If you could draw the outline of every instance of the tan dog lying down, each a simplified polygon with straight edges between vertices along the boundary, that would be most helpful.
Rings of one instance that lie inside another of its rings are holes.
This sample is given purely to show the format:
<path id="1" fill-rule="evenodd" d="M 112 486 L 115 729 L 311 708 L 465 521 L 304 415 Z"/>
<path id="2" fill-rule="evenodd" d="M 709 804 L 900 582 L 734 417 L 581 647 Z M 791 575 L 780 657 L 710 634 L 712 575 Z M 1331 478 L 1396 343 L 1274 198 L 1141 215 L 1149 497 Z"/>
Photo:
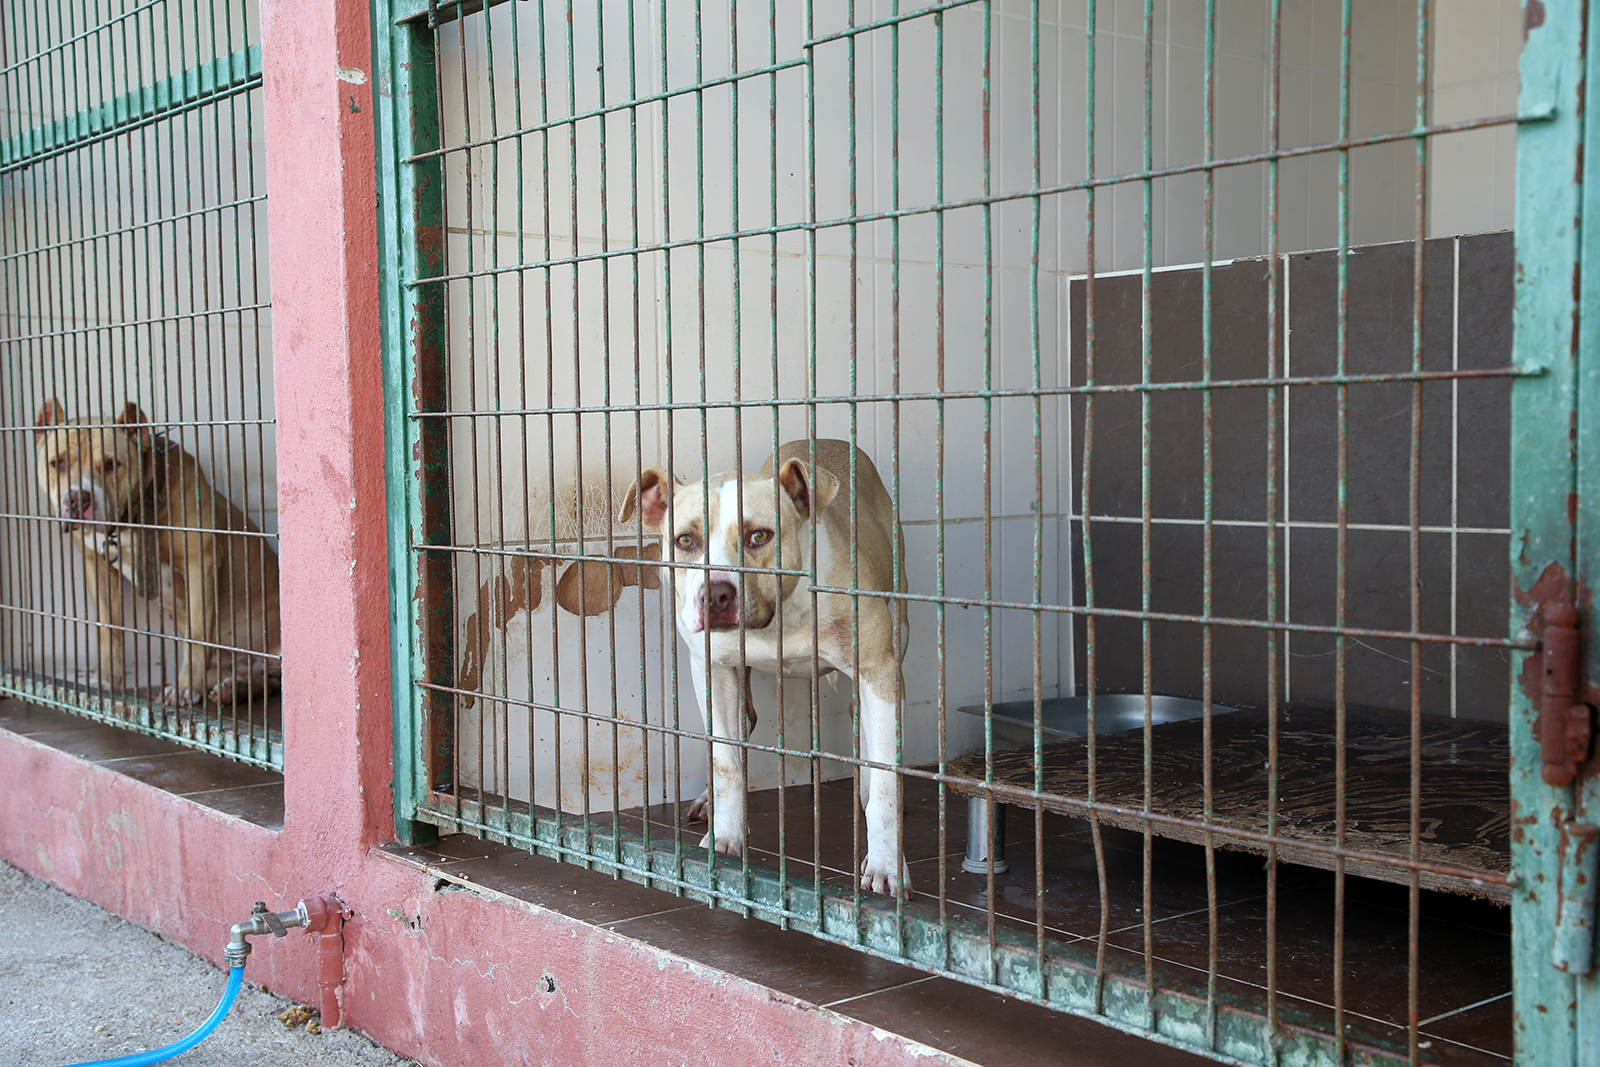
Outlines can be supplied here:
<path id="1" fill-rule="evenodd" d="M 131 402 L 115 420 L 68 425 L 61 403 L 52 397 L 37 414 L 36 433 L 38 482 L 84 558 L 86 584 L 98 616 L 99 681 L 113 690 L 125 681 L 122 579 L 131 581 L 137 595 L 155 600 L 171 617 L 184 643 L 176 680 L 163 691 L 164 702 L 185 707 L 205 700 L 228 704 L 267 690 L 279 674 L 278 665 L 261 654 L 277 655 L 280 646 L 278 559 L 256 526 L 209 484 L 196 459 L 150 429 L 146 416 Z"/>
<path id="2" fill-rule="evenodd" d="M 816 573 L 822 586 L 887 591 L 894 589 L 894 551 L 904 560 L 903 540 L 893 519 L 892 502 L 870 460 L 846 441 L 817 440 L 815 469 L 811 465 L 811 443 L 804 440 L 784 444 L 757 474 L 715 476 L 703 485 L 674 483 L 669 508 L 667 472 L 646 469 L 625 500 L 621 517 L 626 522 L 638 508 L 644 527 L 662 533 L 672 550 L 673 563 L 703 565 L 672 568 L 677 626 L 688 648 L 695 690 L 704 705 L 709 673 L 709 725 L 714 738 L 738 739 L 748 668 L 808 678 L 813 670 L 813 594 L 803 578 L 740 571 L 740 544 L 745 567 L 804 570 L 811 566 L 811 525 L 816 526 Z M 905 602 L 898 601 L 899 649 L 896 645 L 896 600 L 869 596 L 859 598 L 859 669 L 862 757 L 875 764 L 896 764 L 897 715 L 901 691 L 900 659 L 906 632 Z M 900 843 L 901 801 L 899 777 L 889 769 L 862 769 L 860 793 L 866 816 L 867 850 L 861 869 L 861 887 L 890 895 L 911 889 Z M 712 830 L 700 845 L 741 856 L 746 844 L 746 785 L 740 751 L 733 745 L 713 744 Z M 816 657 L 819 668 L 856 676 L 851 597 L 839 593 L 816 596 Z M 848 486 L 852 450 L 856 459 L 856 528 L 852 532 Z M 691 817 L 704 815 L 707 797 L 702 796 L 690 810 Z M 857 545 L 858 578 L 852 578 L 851 542 Z"/>

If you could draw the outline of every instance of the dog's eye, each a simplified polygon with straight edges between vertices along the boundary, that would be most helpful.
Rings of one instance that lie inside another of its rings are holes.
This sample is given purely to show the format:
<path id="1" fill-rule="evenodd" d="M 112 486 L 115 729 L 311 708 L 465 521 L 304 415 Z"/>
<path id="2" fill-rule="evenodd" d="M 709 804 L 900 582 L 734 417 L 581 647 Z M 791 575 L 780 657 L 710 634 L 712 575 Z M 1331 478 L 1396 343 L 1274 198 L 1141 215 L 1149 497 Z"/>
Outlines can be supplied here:
<path id="1" fill-rule="evenodd" d="M 104 471 L 108 473 L 114 471 L 117 465 L 116 460 L 111 458 L 107 458 L 102 465 Z"/>
<path id="2" fill-rule="evenodd" d="M 752 547 L 760 547 L 769 543 L 773 537 L 773 531 L 768 529 L 757 529 L 750 532 L 747 539 L 748 543 Z"/>
<path id="3" fill-rule="evenodd" d="M 697 536 L 691 532 L 686 532 L 676 536 L 675 543 L 679 548 L 687 551 L 692 550 L 697 546 Z"/>
<path id="4" fill-rule="evenodd" d="M 51 462 L 51 465 L 55 471 L 63 473 L 67 472 L 69 465 L 68 459 L 62 458 L 58 458 Z"/>

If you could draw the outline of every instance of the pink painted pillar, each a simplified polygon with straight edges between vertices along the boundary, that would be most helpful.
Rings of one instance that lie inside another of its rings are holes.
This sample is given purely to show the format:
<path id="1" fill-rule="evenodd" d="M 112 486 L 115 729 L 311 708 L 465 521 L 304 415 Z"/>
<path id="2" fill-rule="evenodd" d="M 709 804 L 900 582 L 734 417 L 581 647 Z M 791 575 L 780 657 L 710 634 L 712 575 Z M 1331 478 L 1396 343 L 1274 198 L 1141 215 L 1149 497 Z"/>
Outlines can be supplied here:
<path id="1" fill-rule="evenodd" d="M 285 740 L 286 839 L 298 892 L 338 891 L 368 847 L 392 836 L 389 667 L 382 391 L 377 293 L 374 149 L 369 10 L 366 0 L 260 0 L 278 435 Z"/>

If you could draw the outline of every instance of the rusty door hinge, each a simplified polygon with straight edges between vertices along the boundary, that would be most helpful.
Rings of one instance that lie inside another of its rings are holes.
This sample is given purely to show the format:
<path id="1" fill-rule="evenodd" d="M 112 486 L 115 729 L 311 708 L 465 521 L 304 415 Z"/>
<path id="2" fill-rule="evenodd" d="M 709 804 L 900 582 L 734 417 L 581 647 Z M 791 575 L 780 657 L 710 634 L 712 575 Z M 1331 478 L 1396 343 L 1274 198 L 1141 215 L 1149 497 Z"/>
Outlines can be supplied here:
<path id="1" fill-rule="evenodd" d="M 1590 758 L 1593 744 L 1593 708 L 1577 699 L 1580 691 L 1579 614 L 1571 604 L 1559 604 L 1548 610 L 1542 642 L 1543 689 L 1538 721 L 1538 731 L 1542 760 L 1541 777 L 1551 786 L 1568 786 L 1575 780 L 1582 764 Z"/>
<path id="2" fill-rule="evenodd" d="M 1593 707 L 1582 701 L 1580 614 L 1570 602 L 1556 604 L 1546 609 L 1541 654 L 1543 673 L 1538 729 L 1542 761 L 1541 776 L 1548 785 L 1562 787 L 1572 785 L 1591 756 L 1595 731 Z M 1600 826 L 1576 818 L 1562 821 L 1555 923 L 1551 961 L 1556 969 L 1574 975 L 1587 975 L 1594 969 L 1597 891 L 1600 877 Z"/>

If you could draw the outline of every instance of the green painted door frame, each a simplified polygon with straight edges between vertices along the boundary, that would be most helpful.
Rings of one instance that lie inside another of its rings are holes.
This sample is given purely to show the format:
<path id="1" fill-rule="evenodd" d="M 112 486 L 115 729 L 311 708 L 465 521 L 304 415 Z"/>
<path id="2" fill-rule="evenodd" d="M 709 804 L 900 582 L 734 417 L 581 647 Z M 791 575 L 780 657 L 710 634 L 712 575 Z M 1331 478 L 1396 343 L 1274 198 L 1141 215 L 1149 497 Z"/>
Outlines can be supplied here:
<path id="1" fill-rule="evenodd" d="M 1553 719 L 1594 693 L 1587 683 L 1600 677 L 1590 606 L 1600 548 L 1600 489 L 1595 476 L 1600 457 L 1600 360 L 1593 355 L 1600 330 L 1600 227 L 1585 220 L 1600 220 L 1600 114 L 1584 107 L 1585 85 L 1595 73 L 1596 52 L 1584 48 L 1600 25 L 1600 10 L 1573 0 L 1527 0 L 1519 109 L 1515 359 L 1520 371 L 1513 390 L 1511 511 L 1513 596 L 1510 633 L 1538 637 L 1542 649 L 1515 653 L 1511 701 L 1514 987 L 1517 1063 L 1533 1067 L 1600 1064 L 1600 984 L 1583 957 L 1594 959 L 1593 840 L 1580 830 L 1600 822 L 1600 770 L 1593 763 L 1570 784 L 1541 750 L 1539 712 Z M 1545 676 L 1560 654 L 1562 607 L 1577 607 L 1577 677 L 1551 685 Z"/>
<path id="2" fill-rule="evenodd" d="M 373 35 L 378 85 L 378 220 L 389 524 L 392 682 L 397 837 L 407 844 L 426 844 L 438 836 L 434 826 L 414 819 L 420 798 L 448 783 L 453 770 L 452 698 L 425 683 L 448 685 L 452 679 L 434 677 L 452 665 L 455 626 L 449 553 L 413 553 L 413 546 L 450 544 L 449 418 L 430 417 L 446 409 L 444 286 L 426 282 L 444 270 L 445 216 L 439 102 L 433 28 L 440 16 L 439 8 L 427 4 L 375 2 Z M 447 17 L 456 17 L 466 5 L 446 4 Z"/>

